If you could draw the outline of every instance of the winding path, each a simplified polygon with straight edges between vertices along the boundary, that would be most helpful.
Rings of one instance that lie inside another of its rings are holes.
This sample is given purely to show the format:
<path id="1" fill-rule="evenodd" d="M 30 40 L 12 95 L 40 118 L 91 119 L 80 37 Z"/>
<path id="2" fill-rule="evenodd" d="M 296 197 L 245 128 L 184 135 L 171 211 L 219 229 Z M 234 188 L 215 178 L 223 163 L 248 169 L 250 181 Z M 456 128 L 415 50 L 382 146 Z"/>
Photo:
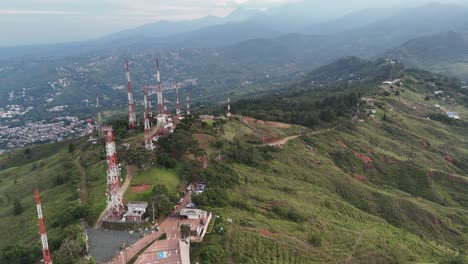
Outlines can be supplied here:
<path id="1" fill-rule="evenodd" d="M 263 144 L 265 146 L 271 146 L 278 147 L 282 146 L 287 143 L 291 140 L 298 138 L 301 135 L 292 135 L 294 136 L 290 136 L 282 138 L 272 142 Z M 327 129 L 317 131 L 309 132 L 308 131 L 307 135 L 315 135 L 328 132 L 334 129 L 335 128 L 329 128 Z"/>
<path id="2" fill-rule="evenodd" d="M 133 165 L 127 165 L 126 168 L 126 175 L 124 184 L 123 184 L 121 189 L 122 197 L 130 185 L 134 173 L 136 169 L 137 168 Z M 107 212 L 107 208 L 105 208 L 101 213 L 94 226 L 95 229 L 100 228 L 102 224 L 104 218 Z"/>
<path id="3" fill-rule="evenodd" d="M 87 204 L 88 200 L 87 178 L 87 172 L 86 168 L 82 166 L 81 161 L 80 163 L 81 156 L 78 156 L 74 161 L 75 165 L 78 169 L 80 173 L 80 200 L 81 204 Z"/>
<path id="4" fill-rule="evenodd" d="M 272 142 L 264 144 L 264 145 L 268 146 L 272 146 L 276 147 L 281 146 L 285 144 L 289 141 L 298 137 L 299 137 L 299 135 L 295 135 L 293 136 L 289 136 Z"/>

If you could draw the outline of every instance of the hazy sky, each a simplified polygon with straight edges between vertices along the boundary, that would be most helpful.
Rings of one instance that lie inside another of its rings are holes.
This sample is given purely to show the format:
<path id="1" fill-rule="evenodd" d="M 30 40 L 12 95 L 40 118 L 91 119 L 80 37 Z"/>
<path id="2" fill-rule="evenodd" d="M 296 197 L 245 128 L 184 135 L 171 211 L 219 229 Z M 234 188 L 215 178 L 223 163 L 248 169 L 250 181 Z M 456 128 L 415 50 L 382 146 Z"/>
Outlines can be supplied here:
<path id="1" fill-rule="evenodd" d="M 39 43 L 49 43 L 88 39 L 159 20 L 173 20 L 192 19 L 209 15 L 224 16 L 240 5 L 250 8 L 267 8 L 282 4 L 302 0 L 0 0 L 0 46 Z M 345 13 L 365 8 L 423 4 L 432 0 L 304 0 L 313 3 L 317 3 L 317 7 L 325 14 Z M 453 2 L 464 3 L 468 0 L 441 0 L 437 2 Z"/>

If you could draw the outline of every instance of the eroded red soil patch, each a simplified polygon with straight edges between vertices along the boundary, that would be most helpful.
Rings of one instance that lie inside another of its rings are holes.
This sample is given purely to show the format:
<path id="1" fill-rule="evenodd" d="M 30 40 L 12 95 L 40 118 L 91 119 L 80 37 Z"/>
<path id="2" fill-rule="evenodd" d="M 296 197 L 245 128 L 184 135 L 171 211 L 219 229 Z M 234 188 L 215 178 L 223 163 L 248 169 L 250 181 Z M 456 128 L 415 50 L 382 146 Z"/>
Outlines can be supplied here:
<path id="1" fill-rule="evenodd" d="M 271 232 L 267 230 L 259 230 L 260 233 L 264 235 L 269 236 L 270 237 L 275 235 Z"/>
<path id="2" fill-rule="evenodd" d="M 456 164 L 457 162 L 454 158 L 454 157 L 448 154 L 447 153 L 444 157 L 444 159 L 452 164 Z"/>
<path id="3" fill-rule="evenodd" d="M 276 141 L 280 139 L 280 136 L 278 135 L 276 135 L 272 137 L 266 137 L 265 135 L 264 139 L 265 143 L 271 143 Z"/>
<path id="4" fill-rule="evenodd" d="M 209 147 L 210 143 L 215 141 L 216 140 L 215 137 L 212 136 L 207 134 L 194 134 L 194 137 L 198 140 L 200 147 L 206 150 Z"/>
<path id="5" fill-rule="evenodd" d="M 429 149 L 430 145 L 429 141 L 427 139 L 423 139 L 420 143 L 421 148 L 425 150 Z"/>
<path id="6" fill-rule="evenodd" d="M 354 153 L 357 158 L 358 158 L 365 164 L 367 169 L 371 169 L 374 168 L 373 160 L 368 156 L 366 155 L 353 150 Z"/>
<path id="7" fill-rule="evenodd" d="M 134 193 L 139 193 L 144 192 L 150 189 L 151 187 L 151 185 L 149 184 L 144 184 L 140 185 L 131 185 L 131 192 Z"/>
<path id="8" fill-rule="evenodd" d="M 289 124 L 277 122 L 266 122 L 266 124 L 272 127 L 276 128 L 285 129 L 293 127 Z"/>
<path id="9" fill-rule="evenodd" d="M 348 147 L 345 143 L 340 140 L 338 142 L 340 145 L 341 146 L 344 148 L 348 148 Z"/>
<path id="10" fill-rule="evenodd" d="M 368 179 L 368 178 L 362 175 L 358 174 L 353 174 L 353 177 L 358 180 L 362 181 L 366 181 L 367 183 Z"/>

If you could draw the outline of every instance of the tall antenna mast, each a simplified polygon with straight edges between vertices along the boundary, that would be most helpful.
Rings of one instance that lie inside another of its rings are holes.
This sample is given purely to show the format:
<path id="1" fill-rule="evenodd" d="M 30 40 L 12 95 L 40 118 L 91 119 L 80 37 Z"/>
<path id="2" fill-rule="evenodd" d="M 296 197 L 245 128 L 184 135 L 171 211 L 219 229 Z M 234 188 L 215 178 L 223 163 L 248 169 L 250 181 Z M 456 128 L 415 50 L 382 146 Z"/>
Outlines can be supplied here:
<path id="1" fill-rule="evenodd" d="M 119 220 L 123 214 L 124 208 L 121 190 L 121 176 L 120 171 L 121 171 L 116 151 L 114 133 L 112 126 L 105 129 L 106 135 L 106 151 L 108 168 L 107 173 L 107 205 L 108 217 L 115 220 Z"/>
<path id="2" fill-rule="evenodd" d="M 149 150 L 151 150 L 154 148 L 152 143 L 151 136 L 151 129 L 150 125 L 148 109 L 147 92 L 147 86 L 144 86 L 143 90 L 144 94 L 144 132 L 145 148 Z"/>
<path id="3" fill-rule="evenodd" d="M 188 95 L 186 101 L 186 107 L 187 105 L 186 110 L 186 114 L 188 115 L 192 114 L 190 112 L 190 99 Z"/>
<path id="4" fill-rule="evenodd" d="M 159 63 L 158 59 L 156 59 L 157 69 L 156 75 L 157 85 L 157 90 L 158 108 L 158 115 L 162 115 L 163 113 L 163 103 L 164 105 L 163 99 L 161 83 L 160 74 Z"/>
<path id="5" fill-rule="evenodd" d="M 181 113 L 180 109 L 179 100 L 179 94 L 177 84 L 176 86 L 176 116 L 179 117 Z"/>
<path id="6" fill-rule="evenodd" d="M 147 90 L 147 94 L 148 108 L 148 114 L 149 118 L 153 118 L 153 108 L 152 103 L 150 98 L 151 92 L 148 88 Z"/>
<path id="7" fill-rule="evenodd" d="M 167 122 L 167 117 L 165 113 L 164 105 L 163 90 L 161 84 L 160 74 L 159 65 L 159 61 L 160 60 L 156 59 L 157 70 L 156 74 L 157 86 L 157 90 L 158 108 L 157 123 L 157 127 L 159 132 L 164 132 L 166 128 Z"/>
<path id="8" fill-rule="evenodd" d="M 227 114 L 226 115 L 227 117 L 231 117 L 230 104 L 230 99 L 228 96 L 228 99 L 227 104 L 228 102 L 227 109 Z"/>
<path id="9" fill-rule="evenodd" d="M 52 264 L 52 262 L 49 249 L 47 235 L 45 226 L 43 218 L 41 205 L 39 193 L 38 189 L 35 189 L 34 192 L 35 200 L 37 209 L 38 219 L 40 230 L 41 240 L 43 255 L 44 263 L 47 264 Z"/>
<path id="10" fill-rule="evenodd" d="M 136 116 L 134 106 L 134 102 L 130 74 L 128 60 L 127 58 L 125 62 L 126 70 L 126 75 L 128 86 L 128 102 L 129 122 L 129 129 L 134 130 L 137 128 L 136 120 Z"/>
<path id="11" fill-rule="evenodd" d="M 163 95 L 163 104 L 164 114 L 167 115 L 168 115 L 167 106 L 167 100 Z"/>
<path id="12" fill-rule="evenodd" d="M 100 138 L 103 134 L 102 125 L 102 118 L 100 109 L 99 96 L 97 92 L 96 94 L 96 120 L 98 135 Z"/>
<path id="13" fill-rule="evenodd" d="M 94 136 L 94 127 L 92 123 L 92 119 L 90 118 L 89 118 L 85 121 L 87 121 L 87 132 L 89 137 L 88 142 L 94 142 L 95 140 L 93 136 Z"/>

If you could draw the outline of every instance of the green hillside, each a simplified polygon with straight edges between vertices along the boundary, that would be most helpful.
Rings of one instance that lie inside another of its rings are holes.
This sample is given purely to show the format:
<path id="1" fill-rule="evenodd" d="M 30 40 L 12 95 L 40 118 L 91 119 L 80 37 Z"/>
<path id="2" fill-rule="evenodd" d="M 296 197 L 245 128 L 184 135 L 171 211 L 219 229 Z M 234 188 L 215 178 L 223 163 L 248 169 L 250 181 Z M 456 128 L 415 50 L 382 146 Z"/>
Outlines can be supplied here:
<path id="1" fill-rule="evenodd" d="M 392 87 L 374 82 L 366 85 L 348 86 L 349 92 L 361 92 L 372 96 L 373 107 L 363 104 L 340 116 L 311 125 L 324 127 L 333 125 L 331 129 L 283 131 L 284 135 L 302 135 L 279 149 L 267 149 L 247 143 L 252 138 L 261 138 L 264 124 L 235 120 L 225 125 L 222 137 L 233 142 L 223 147 L 220 153 L 227 153 L 224 165 L 215 165 L 202 174 L 211 188 L 197 199 L 199 204 L 206 206 L 222 217 L 217 220 L 212 233 L 203 244 L 195 247 L 193 259 L 206 263 L 435 263 L 443 262 L 463 263 L 467 261 L 468 239 L 468 198 L 466 191 L 468 184 L 468 156 L 466 135 L 468 128 L 466 121 L 451 121 L 433 104 L 442 104 L 441 99 L 428 96 L 432 93 L 423 77 L 428 77 L 425 72 L 408 72 L 401 75 L 402 85 Z M 298 114 L 297 104 L 312 100 L 301 109 L 319 115 L 321 103 L 312 94 L 291 92 L 279 97 L 247 100 L 234 105 L 233 110 L 245 105 L 250 113 L 280 110 L 281 115 L 257 115 L 281 121 Z M 468 112 L 461 99 L 447 106 L 465 116 Z M 233 184 L 223 184 L 225 171 L 231 171 L 229 181 Z M 451 83 L 447 80 L 439 84 L 450 92 Z M 376 110 L 375 118 L 363 113 L 371 109 Z M 334 103 L 322 107 L 335 109 Z M 230 190 L 221 195 L 219 188 Z M 221 226 L 226 232 L 219 233 Z M 427 117 L 441 120 L 435 122 Z M 232 219 L 232 225 L 226 219 Z"/>
<path id="2" fill-rule="evenodd" d="M 222 186 L 230 191 L 221 198 L 225 201 L 212 201 L 199 198 L 201 204 L 209 207 L 222 217 L 216 224 L 214 234 L 209 235 L 207 241 L 196 249 L 195 259 L 201 258 L 202 263 L 321 263 L 368 263 L 369 259 L 374 263 L 436 262 L 454 255 L 457 251 L 466 253 L 468 243 L 467 228 L 468 224 L 467 197 L 465 191 L 468 186 L 465 165 L 452 165 L 444 159 L 444 152 L 456 153 L 457 159 L 464 160 L 468 157 L 465 140 L 459 141 L 466 129 L 455 130 L 432 121 L 423 121 L 419 118 L 395 114 L 392 118 L 402 118 L 402 123 L 398 124 L 377 120 L 356 124 L 351 123 L 319 134 L 304 135 L 290 142 L 283 149 L 268 152 L 271 156 L 258 166 L 237 162 L 228 165 L 239 179 L 236 184 Z M 412 134 L 429 128 L 451 137 L 442 139 L 428 131 L 417 138 Z M 206 174 L 207 185 L 212 187 L 212 177 L 219 177 L 220 170 L 216 168 Z M 427 140 L 432 145 L 426 150 L 421 148 L 421 140 Z M 221 226 L 228 231 L 223 236 L 215 233 Z M 228 124 L 225 130 L 237 129 L 235 124 Z M 202 196 L 213 197 L 210 189 Z M 233 219 L 233 224 L 227 223 L 226 218 Z M 454 146 L 448 150 L 447 145 Z M 400 135 L 395 137 L 396 130 Z"/>
<path id="3" fill-rule="evenodd" d="M 163 216 L 179 198 L 181 186 L 189 180 L 205 180 L 207 191 L 193 198 L 197 205 L 218 215 L 203 243 L 192 245 L 191 260 L 203 263 L 466 263 L 468 255 L 468 140 L 467 110 L 460 81 L 422 71 L 405 69 L 402 65 L 383 60 L 371 62 L 348 57 L 306 75 L 302 81 L 260 98 L 240 100 L 231 104 L 234 116 L 227 120 L 202 121 L 192 117 L 186 118 L 171 135 L 159 139 L 156 152 L 146 151 L 141 145 L 142 133 L 127 133 L 125 122 L 114 121 L 120 161 L 134 172 L 131 183 L 141 187 L 143 191 L 127 191 L 124 198 L 151 202 L 156 196 L 161 202 L 156 216 Z M 38 229 L 32 189 L 39 187 L 54 263 L 69 263 L 61 257 L 75 247 L 74 256 L 78 261 L 83 252 L 80 219 L 93 226 L 105 206 L 105 161 L 104 144 L 92 145 L 81 139 L 77 141 L 35 146 L 0 156 L 0 203 L 0 225 L 9 227 L 1 230 L 0 259 L 8 262 L 8 253 L 21 251 L 23 256 L 36 259 L 40 257 Z M 209 158 L 209 168 L 201 170 L 200 158 L 206 153 Z M 449 119 L 444 111 L 458 112 L 462 120 Z M 402 80 L 391 85 L 381 83 L 391 77 Z M 444 90 L 444 96 L 434 96 L 434 90 Z M 122 143 L 131 143 L 129 148 L 122 147 Z M 16 241 L 12 249 L 9 241 Z M 217 106 L 208 106 L 211 112 Z"/>
<path id="4" fill-rule="evenodd" d="M 44 218 L 48 232 L 49 243 L 53 256 L 57 257 L 60 246 L 65 239 L 79 243 L 77 256 L 83 245 L 83 231 L 79 221 L 80 218 L 90 217 L 88 205 L 93 197 L 95 190 L 86 179 L 86 171 L 83 166 L 80 158 L 85 155 L 91 157 L 99 157 L 99 149 L 92 147 L 88 147 L 85 139 L 67 142 L 44 145 L 38 145 L 2 155 L 0 159 L 1 168 L 0 175 L 0 201 L 2 205 L 0 212 L 0 223 L 4 228 L 0 232 L 1 239 L 0 246 L 4 258 L 8 247 L 27 247 L 25 255 L 31 254 L 35 258 L 41 256 L 39 231 L 37 221 L 36 207 L 34 202 L 33 189 L 38 188 L 40 192 Z M 96 181 L 100 175 L 105 181 L 104 175 L 89 171 L 88 176 Z M 101 205 L 99 210 L 104 209 Z M 96 161 L 101 161 L 100 157 Z M 88 190 L 89 194 L 83 190 Z M 103 190 L 98 190 L 103 194 Z"/>

